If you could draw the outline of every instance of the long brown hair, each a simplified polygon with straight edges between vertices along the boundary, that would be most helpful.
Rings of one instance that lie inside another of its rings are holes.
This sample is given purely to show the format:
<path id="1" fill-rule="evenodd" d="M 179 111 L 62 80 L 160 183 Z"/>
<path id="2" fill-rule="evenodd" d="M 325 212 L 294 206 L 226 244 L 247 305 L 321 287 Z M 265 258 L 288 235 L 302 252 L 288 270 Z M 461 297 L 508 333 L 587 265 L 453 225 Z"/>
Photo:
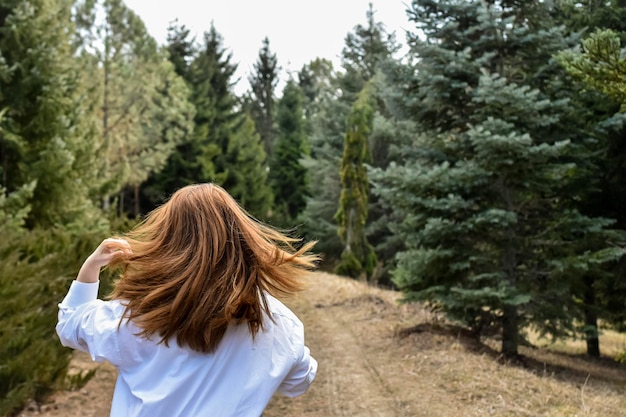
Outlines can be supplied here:
<path id="1" fill-rule="evenodd" d="M 269 315 L 265 292 L 277 297 L 291 295 L 303 289 L 301 277 L 315 266 L 318 256 L 309 252 L 315 242 L 310 242 L 297 249 L 295 245 L 302 242 L 250 217 L 223 188 L 213 184 L 197 184 L 181 188 L 165 203 L 150 213 L 143 222 L 125 236 L 132 250 L 132 254 L 119 256 L 111 262 L 111 267 L 122 266 L 122 271 L 110 297 L 121 300 L 126 306 L 126 316 L 141 328 L 140 336 L 151 337 L 155 335 L 165 344 L 175 337 L 178 344 L 202 352 L 214 352 L 230 323 L 247 323 L 253 337 L 263 326 L 263 312 Z"/>

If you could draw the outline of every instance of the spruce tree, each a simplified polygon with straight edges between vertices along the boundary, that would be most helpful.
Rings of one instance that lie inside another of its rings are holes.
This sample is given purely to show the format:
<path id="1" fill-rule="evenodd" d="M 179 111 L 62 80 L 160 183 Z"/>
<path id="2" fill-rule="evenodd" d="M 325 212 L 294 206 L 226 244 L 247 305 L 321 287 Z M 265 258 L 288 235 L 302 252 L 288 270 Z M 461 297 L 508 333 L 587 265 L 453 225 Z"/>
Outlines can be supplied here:
<path id="1" fill-rule="evenodd" d="M 394 55 L 401 46 L 396 42 L 395 33 L 388 33 L 384 24 L 375 18 L 375 10 L 370 2 L 366 15 L 366 25 L 358 25 L 346 36 L 345 45 L 342 51 L 342 67 L 346 70 L 341 78 L 342 98 L 352 105 L 365 85 L 369 85 L 369 93 L 374 115 L 371 131 L 368 135 L 369 154 L 373 158 L 367 163 L 378 168 L 384 166 L 388 163 L 389 148 L 394 141 L 395 133 L 391 133 L 388 128 L 392 123 L 386 101 L 383 95 L 384 73 L 386 69 L 394 59 Z M 388 283 L 390 279 L 387 272 L 390 263 L 393 262 L 396 245 L 391 243 L 394 239 L 385 227 L 387 220 L 391 213 L 380 204 L 375 195 L 369 195 L 368 208 L 368 216 L 365 226 L 366 239 L 374 246 L 381 262 L 374 277 L 369 278 L 380 283 Z"/>
<path id="2" fill-rule="evenodd" d="M 605 29 L 610 30 L 616 33 L 622 43 L 626 42 L 626 1 L 622 0 L 616 0 L 608 2 L 604 0 L 561 0 L 557 3 L 559 6 L 558 13 L 555 13 L 555 18 L 571 30 L 583 32 L 586 36 L 598 29 Z"/>
<path id="3" fill-rule="evenodd" d="M 390 58 L 399 50 L 400 46 L 396 41 L 394 33 L 388 33 L 383 23 L 375 19 L 375 11 L 371 2 L 369 4 L 366 16 L 367 22 L 366 26 L 359 24 L 354 27 L 353 31 L 348 33 L 345 38 L 345 45 L 342 50 L 341 61 L 346 74 L 343 78 L 343 88 L 347 91 L 357 95 L 367 81 L 374 77 L 381 63 Z"/>
<path id="4" fill-rule="evenodd" d="M 405 241 L 406 249 L 399 254 L 394 279 L 409 300 L 426 300 L 447 313 L 453 319 L 463 322 L 479 335 L 494 327 L 500 329 L 502 337 L 502 354 L 516 357 L 522 329 L 529 324 L 559 336 L 572 329 L 578 311 L 571 296 L 573 282 L 567 282 L 562 271 L 576 269 L 574 265 L 590 265 L 606 255 L 606 245 L 582 252 L 575 236 L 601 237 L 611 220 L 584 216 L 572 203 L 569 186 L 581 172 L 573 161 L 576 147 L 561 129 L 562 120 L 568 112 L 567 101 L 550 95 L 551 76 L 558 77 L 551 55 L 569 45 L 560 28 L 547 26 L 539 17 L 550 15 L 549 5 L 541 3 L 510 4 L 506 2 L 454 1 L 438 2 L 413 0 L 410 16 L 425 38 L 414 35 L 411 41 L 415 60 L 406 70 L 404 109 L 423 131 L 404 152 L 404 160 L 374 173 L 377 192 L 402 221 L 391 225 L 393 231 Z"/>
<path id="5" fill-rule="evenodd" d="M 169 59 L 174 66 L 175 72 L 187 82 L 189 79 L 189 65 L 190 61 L 195 54 L 196 47 L 195 42 L 195 37 L 190 37 L 190 30 L 184 25 L 179 24 L 177 19 L 168 26 L 166 49 L 167 50 Z"/>
<path id="6" fill-rule="evenodd" d="M 90 199 L 90 194 L 98 184 L 96 140 L 88 115 L 89 107 L 88 93 L 81 72 L 82 68 L 72 48 L 72 2 L 59 0 L 35 1 L 1 2 L 0 7 L 0 188 L 0 259 L 0 318 L 0 415 L 15 415 L 30 400 L 41 401 L 64 382 L 72 353 L 60 345 L 54 331 L 58 301 L 67 289 L 68 273 L 77 269 L 76 258 L 86 256 L 80 248 L 85 236 L 105 230 L 108 225 Z"/>
<path id="7" fill-rule="evenodd" d="M 338 226 L 334 217 L 337 211 L 341 190 L 341 183 L 339 170 L 344 142 L 345 128 L 345 116 L 349 109 L 348 104 L 338 99 L 340 89 L 338 77 L 330 62 L 319 60 L 314 60 L 302 69 L 300 78 L 305 98 L 304 105 L 311 149 L 311 155 L 303 157 L 302 162 L 307 171 L 308 194 L 305 207 L 300 215 L 303 231 L 310 239 L 319 241 L 315 247 L 324 254 L 326 259 L 338 258 L 343 246 L 338 234 Z"/>
<path id="8" fill-rule="evenodd" d="M 175 73 L 173 65 L 164 57 L 156 64 L 151 73 L 145 73 L 144 78 L 150 77 L 148 85 L 154 90 L 147 96 L 152 96 L 150 106 L 145 108 L 145 112 L 139 123 L 141 127 L 141 141 L 128 142 L 127 147 L 129 170 L 126 189 L 127 193 L 132 192 L 133 210 L 127 210 L 138 216 L 146 210 L 141 205 L 140 189 L 147 185 L 147 180 L 153 175 L 162 171 L 167 164 L 171 155 L 181 146 L 187 144 L 191 137 L 193 130 L 193 117 L 195 110 L 189 99 L 190 94 L 184 81 Z"/>
<path id="9" fill-rule="evenodd" d="M 294 221 L 302 211 L 306 203 L 305 198 L 307 194 L 306 169 L 300 162 L 302 158 L 310 153 L 308 141 L 305 131 L 303 112 L 303 94 L 293 79 L 289 79 L 284 89 L 282 97 L 278 102 L 277 115 L 277 124 L 278 136 L 273 155 L 270 160 L 269 180 L 274 194 L 274 204 L 277 222 L 282 226 L 286 226 Z"/>
<path id="10" fill-rule="evenodd" d="M 232 128 L 238 116 L 236 111 L 237 101 L 231 90 L 231 79 L 235 73 L 237 66 L 231 62 L 232 54 L 225 49 L 222 36 L 212 24 L 209 31 L 204 33 L 203 42 L 196 57 L 191 61 L 190 76 L 190 84 L 192 91 L 192 101 L 196 109 L 194 141 L 198 142 L 199 152 L 196 156 L 200 169 L 198 180 L 215 182 L 224 185 L 228 177 L 229 163 L 226 156 Z"/>

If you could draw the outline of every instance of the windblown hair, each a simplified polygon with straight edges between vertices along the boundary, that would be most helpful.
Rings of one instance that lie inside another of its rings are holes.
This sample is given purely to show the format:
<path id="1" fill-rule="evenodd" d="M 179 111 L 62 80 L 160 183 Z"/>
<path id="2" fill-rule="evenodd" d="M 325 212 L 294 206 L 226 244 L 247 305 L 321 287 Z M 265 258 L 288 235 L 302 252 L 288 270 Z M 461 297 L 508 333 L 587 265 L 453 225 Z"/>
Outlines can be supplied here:
<path id="1" fill-rule="evenodd" d="M 246 323 L 253 337 L 263 328 L 264 313 L 271 318 L 266 299 L 266 292 L 276 297 L 292 295 L 303 289 L 301 277 L 314 268 L 319 256 L 308 252 L 316 242 L 309 242 L 298 249 L 293 245 L 302 242 L 250 217 L 223 188 L 213 184 L 198 184 L 184 187 L 173 194 L 169 201 L 152 211 L 136 228 L 123 237 L 130 245 L 133 253 L 116 257 L 110 266 L 121 267 L 122 271 L 110 297 L 121 300 L 126 307 L 125 316 L 141 329 L 139 336 L 160 338 L 160 342 L 166 344 L 175 338 L 178 344 L 202 352 L 214 352 L 230 324 Z"/>

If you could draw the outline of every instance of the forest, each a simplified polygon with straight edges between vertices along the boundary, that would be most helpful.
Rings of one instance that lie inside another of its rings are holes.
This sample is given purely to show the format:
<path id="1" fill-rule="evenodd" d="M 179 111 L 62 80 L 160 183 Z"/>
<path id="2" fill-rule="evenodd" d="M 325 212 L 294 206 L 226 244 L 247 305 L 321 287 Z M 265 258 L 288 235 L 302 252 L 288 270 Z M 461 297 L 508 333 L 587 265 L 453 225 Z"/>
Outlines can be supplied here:
<path id="1" fill-rule="evenodd" d="M 288 78 L 279 92 L 280 60 L 265 37 L 244 94 L 234 93 L 236 65 L 218 28 L 211 24 L 198 40 L 180 23 L 172 21 L 164 46 L 149 35 L 142 20 L 120 0 L 0 0 L 0 265 L 0 415 L 12 415 L 30 399 L 38 400 L 65 384 L 80 384 L 82 376 L 66 378 L 71 352 L 59 345 L 54 329 L 57 307 L 82 261 L 102 238 L 125 231 L 179 188 L 192 183 L 211 182 L 221 185 L 255 218 L 307 240 L 318 240 L 315 249 L 324 256 L 323 269 L 376 286 L 400 290 L 406 303 L 422 303 L 468 331 L 475 339 L 498 334 L 502 356 L 515 359 L 530 330 L 550 340 L 584 339 L 589 357 L 601 357 L 599 335 L 603 330 L 626 331 L 626 210 L 626 52 L 626 0 L 411 0 L 406 6 L 411 29 L 404 40 L 387 31 L 372 5 L 345 38 L 339 69 L 327 57 L 316 58 Z M 399 57 L 401 43 L 409 46 Z"/>

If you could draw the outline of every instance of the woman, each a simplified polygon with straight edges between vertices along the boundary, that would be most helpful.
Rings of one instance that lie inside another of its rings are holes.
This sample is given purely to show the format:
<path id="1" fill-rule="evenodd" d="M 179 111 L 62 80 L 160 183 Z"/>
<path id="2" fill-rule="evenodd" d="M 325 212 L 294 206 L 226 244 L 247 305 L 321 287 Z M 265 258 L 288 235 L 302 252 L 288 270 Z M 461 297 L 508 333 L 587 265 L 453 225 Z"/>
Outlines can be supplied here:
<path id="1" fill-rule="evenodd" d="M 309 253 L 313 242 L 296 249 L 293 245 L 298 241 L 252 219 L 223 188 L 212 184 L 200 184 L 185 187 L 176 192 L 169 201 L 149 214 L 139 226 L 122 238 L 107 239 L 86 259 L 59 308 L 58 334 L 63 345 L 89 353 L 94 361 L 109 361 L 119 370 L 110 416 L 190 417 L 199 416 L 260 416 L 275 391 L 293 397 L 305 392 L 315 377 L 317 363 L 304 343 L 303 323 L 275 297 L 292 295 L 302 289 L 301 278 L 316 264 L 317 256 Z M 97 299 L 100 268 L 107 266 L 121 268 L 120 276 L 108 301 Z"/>

